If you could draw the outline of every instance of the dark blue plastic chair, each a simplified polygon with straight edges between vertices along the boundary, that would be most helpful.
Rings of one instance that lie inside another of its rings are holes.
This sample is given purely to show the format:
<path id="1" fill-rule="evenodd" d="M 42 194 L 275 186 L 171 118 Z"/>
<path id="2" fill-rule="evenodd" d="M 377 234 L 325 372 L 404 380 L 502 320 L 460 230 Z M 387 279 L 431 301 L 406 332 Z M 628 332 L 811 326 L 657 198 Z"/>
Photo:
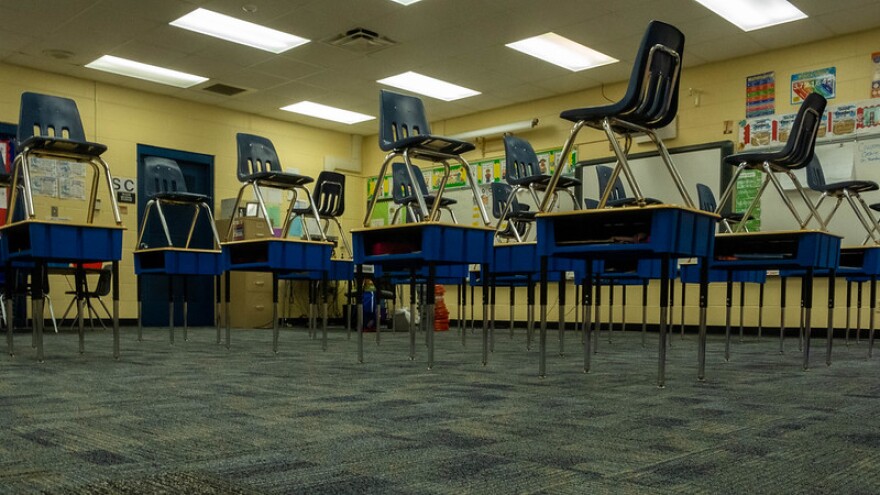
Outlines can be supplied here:
<path id="1" fill-rule="evenodd" d="M 310 177 L 283 171 L 278 155 L 271 141 L 263 137 L 239 132 L 236 137 L 238 156 L 237 176 L 242 185 L 237 196 L 233 210 L 232 221 L 238 213 L 244 190 L 250 186 L 253 190 L 259 206 L 267 224 L 270 232 L 274 231 L 259 187 L 265 187 L 292 191 L 291 205 L 295 205 L 300 190 L 306 194 L 314 220 L 320 225 L 320 220 L 310 190 L 305 186 L 315 180 Z M 294 208 L 289 207 L 281 229 L 282 239 L 288 235 L 290 225 L 294 216 Z M 224 238 L 227 241 L 231 239 L 234 222 L 230 221 L 228 230 Z M 321 239 L 327 241 L 326 234 L 321 230 Z"/>
<path id="2" fill-rule="evenodd" d="M 514 239 L 518 242 L 522 242 L 528 235 L 530 229 L 535 220 L 537 211 L 530 211 L 529 205 L 520 203 L 515 197 L 514 189 L 511 185 L 495 181 L 491 186 L 493 216 L 498 219 L 495 237 L 507 240 Z"/>
<path id="3" fill-rule="evenodd" d="M 521 188 L 528 188 L 537 207 L 540 201 L 536 191 L 546 191 L 547 186 L 551 179 L 551 175 L 542 170 L 536 153 L 529 142 L 521 138 L 511 135 L 505 135 L 504 140 L 507 182 L 514 187 L 514 194 Z M 558 199 L 554 196 L 560 191 L 567 193 L 571 199 L 575 209 L 580 209 L 581 205 L 571 190 L 582 182 L 574 177 L 561 176 L 558 181 L 554 193 L 553 202 L 550 207 L 552 209 Z"/>
<path id="4" fill-rule="evenodd" d="M 709 186 L 698 182 L 696 186 L 698 198 L 699 208 L 704 211 L 711 212 L 719 212 L 721 218 L 721 222 L 727 232 L 733 232 L 730 222 L 738 223 L 743 221 L 744 217 L 743 213 L 719 211 L 713 191 Z M 748 231 L 747 227 L 743 228 Z"/>
<path id="5" fill-rule="evenodd" d="M 217 233 L 207 195 L 188 192 L 183 174 L 177 162 L 168 158 L 149 156 L 144 158 L 144 184 L 145 194 L 148 199 L 145 208 L 137 244 L 140 248 L 149 221 L 152 208 L 155 207 L 169 248 L 173 246 L 172 238 L 162 206 L 163 204 L 192 206 L 193 210 L 193 215 L 184 247 L 187 250 L 190 246 L 192 237 L 200 212 L 204 211 L 208 222 L 211 226 L 214 237 L 214 248 L 219 250 L 219 238 Z"/>
<path id="6" fill-rule="evenodd" d="M 603 165 L 597 165 L 596 169 L 599 193 L 602 194 L 608 187 L 612 188 L 609 197 L 605 207 L 623 207 L 630 206 L 640 203 L 639 199 L 634 197 L 628 197 L 623 184 L 618 176 L 612 185 L 608 186 L 613 174 L 613 168 Z M 654 205 L 663 203 L 661 200 L 652 198 L 642 198 L 641 202 L 645 205 Z"/>
<path id="7" fill-rule="evenodd" d="M 830 183 L 826 183 L 824 174 L 819 158 L 814 154 L 806 167 L 808 187 L 822 194 L 816 205 L 817 212 L 826 198 L 831 197 L 836 198 L 837 202 L 824 220 L 827 227 L 841 203 L 845 198 L 868 235 L 865 241 L 871 240 L 875 243 L 880 243 L 880 227 L 871 212 L 871 208 L 861 196 L 863 192 L 877 191 L 880 187 L 876 182 L 867 180 L 849 180 Z"/>
<path id="8" fill-rule="evenodd" d="M 811 93 L 803 102 L 794 120 L 789 137 L 784 147 L 777 151 L 751 151 L 728 155 L 723 163 L 737 167 L 727 187 L 719 200 L 719 205 L 724 205 L 731 197 L 739 175 L 747 169 L 764 171 L 764 183 L 759 191 L 764 191 L 768 182 L 772 183 L 793 216 L 798 222 L 801 229 L 805 228 L 811 219 L 815 218 L 822 230 L 826 230 L 826 225 L 812 202 L 806 195 L 803 187 L 792 171 L 807 166 L 814 156 L 815 142 L 826 104 L 826 98 L 816 93 Z M 776 173 L 784 173 L 789 177 L 802 199 L 810 210 L 810 215 L 803 221 L 787 196 L 784 189 L 776 177 Z M 758 194 L 743 215 L 750 217 L 762 195 Z M 745 227 L 742 221 L 737 228 L 737 232 Z"/>
<path id="9" fill-rule="evenodd" d="M 612 147 L 619 164 L 614 173 L 613 180 L 623 171 L 639 204 L 643 204 L 644 197 L 629 166 L 627 158 L 633 134 L 643 133 L 649 136 L 657 148 L 686 205 L 690 207 L 694 205 L 679 175 L 665 146 L 655 131 L 673 122 L 677 112 L 679 93 L 679 82 L 685 38 L 682 32 L 673 26 L 659 21 L 652 21 L 648 26 L 637 54 L 626 93 L 621 100 L 608 105 L 573 109 L 562 112 L 559 117 L 575 123 L 570 135 L 563 148 L 563 156 L 568 156 L 580 129 L 585 126 L 603 130 Z M 548 190 L 552 192 L 557 187 L 561 171 L 557 170 L 548 185 Z M 545 196 L 541 206 L 541 211 L 549 211 L 549 198 Z M 617 135 L 623 136 L 627 142 L 622 150 L 617 141 Z M 610 191 L 605 191 L 599 206 L 604 206 Z"/>
<path id="10" fill-rule="evenodd" d="M 87 141 L 76 103 L 73 99 L 30 92 L 24 92 L 21 97 L 20 113 L 17 134 L 17 146 L 19 153 L 16 158 L 12 175 L 13 189 L 9 204 L 9 218 L 14 220 L 18 218 L 14 213 L 20 188 L 23 199 L 26 219 L 35 219 L 31 182 L 22 180 L 22 168 L 26 168 L 29 176 L 30 158 L 39 156 L 52 157 L 89 163 L 97 176 L 105 181 L 110 194 L 111 204 L 116 224 L 121 226 L 122 222 L 118 210 L 115 194 L 112 193 L 112 180 L 108 164 L 100 157 L 108 148 L 102 144 Z M 94 180 L 90 192 L 87 213 L 87 223 L 92 224 L 94 220 L 98 184 L 101 180 Z"/>
<path id="11" fill-rule="evenodd" d="M 430 194 L 422 170 L 415 166 L 411 167 L 412 176 L 415 180 L 415 185 L 411 180 L 404 163 L 393 163 L 392 168 L 392 181 L 393 187 L 392 194 L 393 202 L 399 206 L 392 220 L 392 224 L 396 223 L 397 218 L 401 209 L 406 209 L 409 217 L 415 221 L 422 221 L 421 213 L 413 206 L 417 204 L 416 189 L 420 191 L 428 207 L 433 209 L 434 202 L 437 201 L 437 196 Z M 457 219 L 450 206 L 457 204 L 456 200 L 449 198 L 440 198 L 438 213 L 439 220 L 439 209 L 444 209 L 450 214 L 453 223 L 457 223 Z"/>
<path id="12" fill-rule="evenodd" d="M 451 138 L 431 134 L 430 128 L 422 101 L 418 98 L 381 89 L 380 96 L 380 116 L 379 147 L 387 153 L 379 172 L 379 177 L 384 177 L 387 172 L 388 165 L 397 157 L 402 157 L 408 167 L 413 167 L 412 159 L 420 159 L 443 164 L 448 175 L 450 161 L 455 161 L 462 165 L 485 224 L 490 222 L 482 204 L 474 175 L 467 161 L 462 158 L 461 154 L 474 150 L 475 146 L 471 143 Z M 421 190 L 413 189 L 416 203 L 420 212 L 418 217 L 425 221 L 437 218 L 438 207 L 440 208 L 445 186 L 445 180 L 436 193 L 436 197 L 430 210 Z M 364 220 L 364 227 L 369 226 L 370 219 L 379 195 L 375 192 L 370 199 Z M 410 176 L 410 182 L 415 182 L 415 176 Z M 413 168 L 404 168 L 407 173 Z"/>
<path id="13" fill-rule="evenodd" d="M 325 221 L 325 225 L 321 227 L 326 233 L 330 222 L 335 224 L 349 260 L 352 256 L 352 252 L 344 231 L 338 219 L 344 214 L 345 206 L 345 175 L 337 172 L 327 171 L 321 171 L 317 177 L 312 195 L 319 218 Z M 293 212 L 294 216 L 304 216 L 312 213 L 311 205 L 301 207 L 294 207 Z M 304 229 L 306 224 L 305 218 L 303 220 Z"/>

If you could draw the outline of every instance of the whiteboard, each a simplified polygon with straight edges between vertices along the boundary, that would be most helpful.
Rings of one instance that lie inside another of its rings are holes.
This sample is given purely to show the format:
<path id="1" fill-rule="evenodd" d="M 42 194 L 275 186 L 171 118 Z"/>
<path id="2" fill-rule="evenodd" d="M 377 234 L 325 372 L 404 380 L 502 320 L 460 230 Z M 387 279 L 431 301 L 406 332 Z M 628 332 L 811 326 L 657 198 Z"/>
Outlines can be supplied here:
<path id="1" fill-rule="evenodd" d="M 698 206 L 696 183 L 702 183 L 711 187 L 717 199 L 730 179 L 732 167 L 722 165 L 723 158 L 733 153 L 733 143 L 729 141 L 721 141 L 706 144 L 669 149 L 673 162 L 681 177 L 687 191 L 697 208 Z M 636 180 L 644 196 L 660 200 L 669 204 L 685 205 L 684 201 L 658 152 L 632 154 L 628 160 Z M 581 198 L 598 200 L 601 194 L 594 165 L 605 165 L 613 167 L 616 163 L 616 159 L 610 158 L 582 161 L 576 165 L 577 173 L 582 182 Z M 628 196 L 633 196 L 630 186 L 621 172 L 621 177 Z"/>

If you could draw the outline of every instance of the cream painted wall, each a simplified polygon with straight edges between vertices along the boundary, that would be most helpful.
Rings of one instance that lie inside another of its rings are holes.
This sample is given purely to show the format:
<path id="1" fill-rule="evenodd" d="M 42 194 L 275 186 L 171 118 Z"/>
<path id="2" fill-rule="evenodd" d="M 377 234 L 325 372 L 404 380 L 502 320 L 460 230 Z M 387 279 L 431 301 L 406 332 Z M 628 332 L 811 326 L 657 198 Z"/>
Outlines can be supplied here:
<path id="1" fill-rule="evenodd" d="M 136 177 L 136 155 L 138 143 L 206 154 L 215 156 L 215 211 L 221 198 L 236 197 L 239 185 L 235 175 L 236 165 L 235 133 L 248 132 L 264 136 L 272 140 L 277 149 L 283 166 L 298 168 L 301 173 L 315 177 L 323 169 L 324 155 L 349 156 L 351 148 L 351 135 L 262 117 L 168 97 L 15 66 L 0 65 L 0 121 L 14 123 L 18 121 L 20 94 L 26 90 L 74 98 L 77 103 L 88 139 L 106 144 L 109 148 L 104 157 L 110 165 L 114 176 Z M 135 293 L 132 252 L 137 238 L 136 206 L 130 205 L 122 219 L 127 229 L 123 241 L 123 257 L 120 268 L 121 316 L 128 319 L 136 316 Z M 347 209 L 342 221 L 345 230 L 354 226 L 360 215 L 364 187 L 362 178 L 348 174 L 346 199 Z M 48 215 L 48 205 L 60 204 L 60 216 L 76 218 L 76 212 L 70 204 L 56 202 L 44 202 L 41 211 Z M 101 223 L 112 224 L 107 194 L 102 194 L 103 207 L 96 220 Z M 67 302 L 62 294 L 67 284 L 54 284 L 52 295 L 56 305 L 63 309 Z"/>
<path id="2" fill-rule="evenodd" d="M 788 85 L 791 74 L 831 66 L 837 67 L 837 97 L 828 104 L 837 105 L 870 97 L 870 87 L 874 70 L 869 54 L 880 50 L 880 28 L 818 42 L 686 69 L 682 71 L 678 137 L 665 142 L 669 148 L 725 140 L 736 141 L 736 124 L 745 117 L 745 77 L 769 71 L 776 72 L 776 109 L 778 113 L 794 112 L 797 108 L 791 105 Z M 434 133 L 449 135 L 534 118 L 541 119 L 537 129 L 522 135 L 537 149 L 560 148 L 568 135 L 571 124 L 558 118 L 560 112 L 567 109 L 599 105 L 606 101 L 601 88 L 592 88 L 580 92 L 544 99 L 469 116 L 431 123 Z M 579 160 L 611 156 L 603 134 L 587 128 L 578 135 L 577 146 Z M 779 279 L 773 278 L 766 289 L 765 325 L 779 325 Z M 710 291 L 710 325 L 724 324 L 724 284 L 716 284 Z M 376 136 L 364 140 L 364 168 L 369 175 L 377 175 L 383 156 L 376 144 Z M 826 325 L 826 281 L 818 280 L 815 286 L 814 325 Z M 484 146 L 466 156 L 470 161 L 503 156 L 503 142 L 498 138 L 487 141 Z M 749 285 L 746 294 L 746 324 L 757 325 L 757 286 Z M 641 320 L 641 289 L 629 288 L 627 321 Z M 791 288 L 788 293 L 787 320 L 790 326 L 798 322 L 798 285 L 790 280 Z M 697 296 L 695 285 L 687 293 L 687 322 L 697 324 Z M 613 101 L 620 98 L 626 90 L 626 82 L 604 87 L 604 94 Z M 651 284 L 649 321 L 657 322 L 658 285 Z M 507 321 L 507 290 L 502 288 L 497 300 L 502 304 L 498 320 Z M 520 322 L 526 319 L 524 290 L 520 288 L 516 317 Z M 447 288 L 447 305 L 455 318 L 456 288 Z M 834 315 L 837 326 L 843 326 L 844 310 L 840 303 Z M 845 301 L 845 284 L 837 283 L 837 301 Z M 733 121 L 734 134 L 724 135 L 724 121 Z M 699 89 L 700 95 L 698 104 L 688 93 L 689 88 Z M 550 321 L 556 321 L 556 304 L 550 303 Z M 621 319 L 619 291 L 615 303 L 615 314 Z M 557 301 L 556 285 L 550 287 L 550 301 Z M 633 152 L 650 151 L 650 147 L 636 146 Z M 476 312 L 481 315 L 479 288 Z M 574 295 L 570 289 L 569 310 Z M 674 317 L 677 322 L 680 314 L 676 309 Z M 738 301 L 738 287 L 734 297 Z M 680 296 L 677 291 L 676 305 Z"/>

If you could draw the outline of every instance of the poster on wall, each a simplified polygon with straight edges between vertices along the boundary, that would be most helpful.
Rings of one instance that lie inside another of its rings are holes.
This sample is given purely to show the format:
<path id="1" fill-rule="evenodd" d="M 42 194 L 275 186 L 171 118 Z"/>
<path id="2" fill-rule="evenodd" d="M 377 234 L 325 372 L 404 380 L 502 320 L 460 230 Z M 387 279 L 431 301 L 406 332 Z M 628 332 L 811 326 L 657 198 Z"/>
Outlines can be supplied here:
<path id="1" fill-rule="evenodd" d="M 871 92 L 871 98 L 876 98 L 880 97 L 880 52 L 874 52 L 871 56 L 874 67 L 874 74 L 872 79 Z"/>
<path id="2" fill-rule="evenodd" d="M 770 72 L 749 76 L 746 79 L 746 117 L 749 118 L 775 114 L 775 72 Z"/>
<path id="3" fill-rule="evenodd" d="M 836 67 L 830 67 L 791 75 L 791 104 L 800 104 L 810 93 L 817 93 L 828 99 L 836 98 Z"/>

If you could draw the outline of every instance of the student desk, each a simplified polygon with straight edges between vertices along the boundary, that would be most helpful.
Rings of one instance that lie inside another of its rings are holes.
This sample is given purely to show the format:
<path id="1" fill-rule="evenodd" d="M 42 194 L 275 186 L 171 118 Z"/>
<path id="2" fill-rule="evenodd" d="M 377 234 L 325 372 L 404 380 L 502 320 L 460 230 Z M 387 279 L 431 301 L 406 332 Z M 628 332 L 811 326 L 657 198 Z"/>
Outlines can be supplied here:
<path id="1" fill-rule="evenodd" d="M 122 238 L 124 226 L 100 226 L 32 220 L 25 220 L 0 227 L 0 258 L 6 260 L 6 273 L 8 282 L 12 280 L 13 264 L 32 266 L 31 281 L 33 315 L 43 315 L 44 276 L 49 263 L 77 264 L 100 262 L 112 262 L 113 335 L 113 357 L 119 359 L 119 275 L 118 263 L 122 256 Z M 43 332 L 43 318 L 36 316 L 33 320 L 38 362 L 44 361 Z M 7 318 L 12 322 L 11 282 L 6 287 Z M 77 275 L 77 299 L 82 300 L 84 270 L 80 269 Z M 79 352 L 84 353 L 84 322 L 81 318 L 79 329 Z M 10 355 L 14 353 L 13 344 L 12 325 L 8 325 L 7 343 Z"/>

